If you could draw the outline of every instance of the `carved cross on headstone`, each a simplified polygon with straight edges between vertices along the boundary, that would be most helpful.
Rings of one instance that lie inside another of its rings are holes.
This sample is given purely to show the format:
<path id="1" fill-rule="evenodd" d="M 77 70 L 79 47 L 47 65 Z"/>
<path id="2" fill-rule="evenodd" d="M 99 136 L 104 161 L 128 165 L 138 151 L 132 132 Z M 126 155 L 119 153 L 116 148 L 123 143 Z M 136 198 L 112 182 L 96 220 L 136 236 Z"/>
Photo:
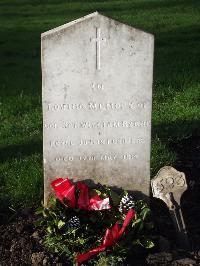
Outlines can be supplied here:
<path id="1" fill-rule="evenodd" d="M 42 34 L 42 72 L 43 94 L 43 139 L 44 183 L 45 204 L 47 204 L 51 189 L 50 183 L 57 176 L 63 177 L 68 176 L 76 182 L 81 181 L 86 181 L 88 185 L 96 186 L 100 183 L 108 186 L 141 192 L 144 197 L 149 196 L 150 172 L 150 145 L 152 93 L 154 37 L 150 34 L 94 12 L 88 15 L 53 29 Z M 130 51 L 135 53 L 129 56 Z"/>
<path id="2" fill-rule="evenodd" d="M 189 242 L 185 225 L 182 213 L 180 204 L 180 200 L 182 195 L 187 189 L 187 185 L 185 177 L 185 174 L 182 172 L 177 171 L 177 170 L 170 166 L 166 166 L 160 169 L 160 170 L 155 177 L 151 180 L 151 184 L 153 196 L 160 199 L 164 201 L 168 207 L 176 229 L 180 246 L 187 249 L 189 248 Z"/>
<path id="3" fill-rule="evenodd" d="M 102 38 L 101 35 L 101 30 L 100 28 L 96 28 L 96 38 L 95 38 L 91 40 L 96 42 L 96 69 L 99 70 L 101 69 L 101 42 L 104 41 L 105 43 L 106 39 L 107 38 Z"/>

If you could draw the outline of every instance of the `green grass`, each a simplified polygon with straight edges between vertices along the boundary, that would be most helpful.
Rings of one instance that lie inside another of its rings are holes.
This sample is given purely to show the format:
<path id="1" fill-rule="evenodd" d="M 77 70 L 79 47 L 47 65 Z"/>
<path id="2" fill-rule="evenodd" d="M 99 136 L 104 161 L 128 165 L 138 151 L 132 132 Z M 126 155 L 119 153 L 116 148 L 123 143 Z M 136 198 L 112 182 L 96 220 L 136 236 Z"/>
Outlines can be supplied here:
<path id="1" fill-rule="evenodd" d="M 0 0 L 0 7 L 0 129 L 0 176 L 1 180 L 0 191 L 0 197 L 7 205 L 11 205 L 15 208 L 31 204 L 40 200 L 42 195 L 43 182 L 42 163 L 42 129 L 41 96 L 40 45 L 40 33 L 97 10 L 102 13 L 120 21 L 153 33 L 155 37 L 155 54 L 153 108 L 152 151 L 152 176 L 161 166 L 169 164 L 177 165 L 179 158 L 178 150 L 172 148 L 171 142 L 180 142 L 188 138 L 199 137 L 200 105 L 200 30 L 200 0 L 117 0 L 97 1 L 38 0 Z"/>

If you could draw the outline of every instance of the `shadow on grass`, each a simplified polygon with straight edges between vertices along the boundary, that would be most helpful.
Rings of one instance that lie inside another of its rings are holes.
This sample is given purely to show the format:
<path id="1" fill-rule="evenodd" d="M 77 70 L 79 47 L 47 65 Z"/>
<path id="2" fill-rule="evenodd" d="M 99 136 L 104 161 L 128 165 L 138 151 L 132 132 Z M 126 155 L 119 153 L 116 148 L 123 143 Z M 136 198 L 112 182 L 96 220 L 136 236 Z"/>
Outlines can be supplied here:
<path id="1" fill-rule="evenodd" d="M 175 140 L 171 141 L 170 145 L 171 149 L 175 151 L 178 155 L 178 159 L 176 163 L 176 167 L 185 173 L 188 185 L 188 190 L 184 194 L 182 198 L 182 207 L 184 215 L 186 222 L 188 232 L 191 240 L 191 244 L 200 248 L 200 226 L 199 228 L 200 220 L 200 199 L 199 195 L 200 189 L 200 174 L 199 176 L 200 170 L 200 134 L 195 136 L 190 136 L 181 140 Z M 200 130 L 200 124 L 199 127 Z"/>
<path id="2" fill-rule="evenodd" d="M 157 36 L 155 34 L 155 63 L 154 72 L 155 82 L 159 82 L 165 87 L 171 86 L 176 90 L 183 90 L 184 86 L 188 86 L 192 84 L 198 84 L 200 79 L 200 74 L 198 70 L 200 66 L 200 63 L 198 59 L 200 55 L 199 44 L 200 46 L 200 37 L 199 28 L 197 24 L 192 26 L 184 27 L 180 27 L 176 30 L 164 32 L 160 32 Z"/>
<path id="3" fill-rule="evenodd" d="M 177 167 L 180 171 L 184 171 L 188 177 L 192 179 L 194 178 L 198 178 L 200 169 L 200 120 L 195 120 L 193 121 L 178 121 L 174 123 L 168 123 L 164 124 L 156 125 L 152 127 L 152 138 L 159 138 L 167 147 L 170 151 L 176 154 L 176 161 L 174 167 Z M 159 154 L 156 155 L 159 156 Z"/>
<path id="4" fill-rule="evenodd" d="M 15 159 L 21 158 L 37 153 L 42 154 L 42 141 L 31 141 L 31 142 L 23 144 L 14 145 L 10 145 L 0 149 L 0 163 L 3 163 L 10 160 Z"/>
<path id="5" fill-rule="evenodd" d="M 70 3 L 76 3 L 72 8 L 72 15 L 79 14 L 85 12 L 92 12 L 96 11 L 96 10 L 91 10 L 91 4 L 97 7 L 97 11 L 107 12 L 115 12 L 119 11 L 120 13 L 124 11 L 128 14 L 129 13 L 135 13 L 138 11 L 142 12 L 142 11 L 156 9 L 175 8 L 180 9 L 178 8 L 200 7 L 199 0 L 169 0 L 161 1 L 163 0 L 157 1 L 135 1 L 109 0 L 106 4 L 104 0 L 100 0 L 96 1 L 92 0 L 69 0 L 65 2 L 62 0 L 48 0 L 46 1 L 36 0 L 32 2 L 28 0 L 19 2 L 13 1 L 12 4 L 12 8 L 18 8 L 22 7 L 22 11 L 26 16 L 24 7 L 26 6 L 29 8 L 41 7 L 41 11 L 42 15 L 48 14 L 57 16 L 64 12 L 67 11 L 67 4 Z M 28 12 L 27 16 L 37 16 L 33 9 L 33 13 Z M 4 2 L 4 3 L 0 4 L 0 7 L 6 7 L 10 4 Z M 8 16 L 9 15 L 13 16 L 20 15 L 13 12 L 9 12 Z M 61 7 L 62 7 L 62 10 L 59 10 L 61 12 L 55 12 L 56 6 L 58 10 Z M 63 8 L 63 4 L 66 4 L 66 10 Z M 49 7 L 45 11 L 45 7 Z M 52 5 L 52 10 L 50 9 Z"/>
<path id="6" fill-rule="evenodd" d="M 191 247 L 191 250 L 196 250 L 200 248 L 200 226 L 199 228 L 200 220 L 200 199 L 199 195 L 200 187 L 200 181 L 196 182 L 192 188 L 189 184 L 187 173 L 186 177 L 188 185 L 188 190 L 182 195 L 181 200 L 181 207 L 186 227 L 186 230 L 188 234 Z M 160 236 L 164 236 L 166 238 L 171 242 L 172 246 L 178 245 L 178 242 L 176 238 L 176 233 L 173 222 L 168 209 L 165 203 L 158 199 L 152 197 L 151 203 L 151 207 L 153 218 L 155 225 L 156 234 Z M 182 166 L 179 170 L 183 171 Z"/>
<path id="7" fill-rule="evenodd" d="M 163 124 L 153 128 L 154 134 L 158 133 L 162 140 L 167 145 L 168 149 L 176 154 L 177 160 L 173 166 L 179 171 L 185 172 L 188 186 L 188 190 L 183 194 L 181 201 L 181 205 L 191 245 L 193 250 L 200 247 L 200 199 L 199 195 L 200 187 L 200 181 L 199 177 L 200 169 L 200 121 L 192 121 L 190 123 L 182 122 L 171 124 Z M 162 235 L 171 241 L 171 243 L 177 243 L 175 230 L 170 216 L 167 208 L 165 204 L 160 200 L 156 199 L 152 199 L 151 204 L 153 215 L 155 222 L 156 228 L 158 235 Z"/>
<path id="8" fill-rule="evenodd" d="M 109 7 L 108 6 L 102 7 L 99 8 L 98 11 L 103 12 L 115 12 L 116 15 L 121 14 L 121 12 L 125 11 L 127 15 L 129 14 L 133 14 L 133 15 L 139 12 L 146 11 L 150 11 L 155 10 L 155 13 L 159 8 L 159 11 L 166 8 L 170 9 L 175 8 L 179 9 L 180 8 L 187 8 L 196 6 L 197 8 L 200 7 L 200 4 L 198 0 L 190 0 L 192 1 L 186 0 L 169 0 L 165 1 L 149 1 L 143 2 L 145 1 L 138 2 L 140 1 L 136 2 L 132 1 L 133 2 L 127 1 L 128 2 L 124 1 L 123 4 L 122 1 L 118 1 L 120 2 L 118 5 L 113 5 Z M 118 11 L 119 13 L 116 12 Z"/>

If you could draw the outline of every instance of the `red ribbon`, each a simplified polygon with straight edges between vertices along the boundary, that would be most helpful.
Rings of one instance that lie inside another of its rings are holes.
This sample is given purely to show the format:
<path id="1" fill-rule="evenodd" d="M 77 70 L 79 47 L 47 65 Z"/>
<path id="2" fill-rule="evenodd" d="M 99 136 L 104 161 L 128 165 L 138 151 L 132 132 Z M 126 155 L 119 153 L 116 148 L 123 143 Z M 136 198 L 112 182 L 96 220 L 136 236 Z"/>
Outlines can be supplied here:
<path id="1" fill-rule="evenodd" d="M 58 178 L 50 183 L 55 192 L 57 198 L 63 203 L 65 198 L 67 201 L 67 207 L 74 208 L 76 208 L 88 210 L 99 210 L 110 209 L 109 198 L 102 199 L 97 195 L 91 198 L 89 198 L 89 190 L 87 185 L 81 182 L 77 182 L 76 186 L 72 184 L 68 178 L 62 179 L 64 178 Z M 77 189 L 79 193 L 78 197 L 77 201 L 75 194 Z"/>
<path id="2" fill-rule="evenodd" d="M 77 184 L 77 188 L 79 191 L 79 196 L 77 202 L 78 207 L 79 209 L 83 209 L 87 210 L 89 205 L 89 195 L 88 186 L 85 184 L 81 182 L 78 182 Z"/>
<path id="3" fill-rule="evenodd" d="M 127 214 L 123 223 L 122 227 L 117 223 L 112 227 L 111 228 L 106 230 L 102 243 L 99 247 L 94 248 L 87 252 L 82 254 L 78 254 L 76 258 L 76 260 L 78 264 L 79 265 L 85 261 L 89 260 L 92 256 L 96 255 L 105 250 L 107 247 L 112 246 L 115 244 L 122 235 L 132 219 L 135 217 L 135 211 L 134 209 L 130 209 Z"/>
<path id="4" fill-rule="evenodd" d="M 75 185 L 72 185 L 72 184 L 68 178 L 64 179 L 62 178 L 58 178 L 50 183 L 55 192 L 57 198 L 62 202 L 66 199 L 68 200 L 68 206 L 71 208 L 75 208 L 76 204 L 75 193 Z"/>

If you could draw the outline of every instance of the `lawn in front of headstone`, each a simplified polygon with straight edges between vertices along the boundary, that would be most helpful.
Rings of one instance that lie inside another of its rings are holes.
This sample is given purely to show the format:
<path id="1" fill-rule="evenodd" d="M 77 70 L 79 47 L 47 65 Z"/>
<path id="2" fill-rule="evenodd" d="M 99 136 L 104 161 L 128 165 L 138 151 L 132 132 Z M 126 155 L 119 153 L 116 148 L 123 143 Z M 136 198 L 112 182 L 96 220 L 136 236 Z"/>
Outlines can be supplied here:
<path id="1" fill-rule="evenodd" d="M 191 176 L 196 174 L 194 168 L 198 168 L 197 149 L 194 144 L 194 153 L 190 155 L 186 154 L 192 141 L 199 138 L 200 103 L 200 89 L 199 54 L 200 34 L 198 30 L 200 25 L 199 18 L 200 4 L 197 0 L 185 1 L 165 1 L 161 0 L 149 1 L 64 1 L 59 0 L 55 1 L 48 0 L 44 2 L 26 0 L 20 1 L 2 0 L 0 4 L 1 24 L 0 56 L 1 60 L 0 68 L 1 72 L 0 85 L 0 173 L 1 180 L 0 197 L 2 203 L 0 209 L 1 221 L 5 218 L 7 208 L 12 208 L 11 215 L 20 208 L 37 203 L 42 199 L 43 189 L 42 143 L 41 79 L 40 56 L 40 33 L 90 13 L 96 10 L 119 21 L 152 33 L 155 37 L 155 51 L 152 126 L 152 145 L 151 166 L 152 176 L 164 165 L 171 164 L 179 167 L 179 170 L 186 170 Z"/>

